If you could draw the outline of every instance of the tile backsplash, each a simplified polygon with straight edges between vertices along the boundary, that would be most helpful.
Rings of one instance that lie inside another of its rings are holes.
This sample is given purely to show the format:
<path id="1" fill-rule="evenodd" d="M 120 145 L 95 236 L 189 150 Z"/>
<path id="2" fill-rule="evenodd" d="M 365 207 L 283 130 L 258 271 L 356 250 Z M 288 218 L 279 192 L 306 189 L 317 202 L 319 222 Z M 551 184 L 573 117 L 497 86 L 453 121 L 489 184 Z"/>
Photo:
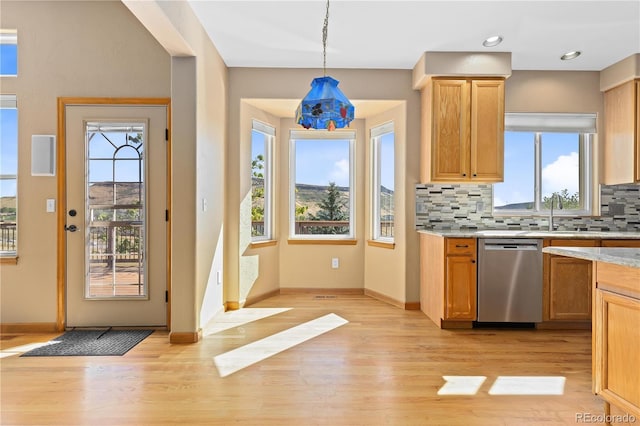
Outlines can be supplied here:
<path id="1" fill-rule="evenodd" d="M 548 230 L 548 216 L 492 216 L 492 186 L 488 184 L 417 184 L 416 189 L 416 229 L 450 230 L 465 229 L 503 229 Z M 601 231 L 625 231 L 640 232 L 640 185 L 628 184 L 630 185 L 619 185 L 601 186 L 601 216 L 554 216 L 554 222 L 559 230 L 572 231 L 576 230 Z"/>

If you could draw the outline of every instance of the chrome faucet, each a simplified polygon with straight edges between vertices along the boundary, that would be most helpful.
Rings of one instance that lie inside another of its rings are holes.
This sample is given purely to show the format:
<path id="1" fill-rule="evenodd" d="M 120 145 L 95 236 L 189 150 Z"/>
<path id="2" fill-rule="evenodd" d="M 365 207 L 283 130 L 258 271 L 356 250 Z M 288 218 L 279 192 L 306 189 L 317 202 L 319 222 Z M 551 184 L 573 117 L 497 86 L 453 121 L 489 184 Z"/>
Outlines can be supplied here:
<path id="1" fill-rule="evenodd" d="M 562 199 L 558 193 L 553 193 L 551 197 L 550 203 L 549 222 L 549 231 L 554 231 L 555 229 L 554 224 L 553 207 L 554 203 L 554 199 L 557 199 L 557 203 L 558 209 L 563 209 Z"/>

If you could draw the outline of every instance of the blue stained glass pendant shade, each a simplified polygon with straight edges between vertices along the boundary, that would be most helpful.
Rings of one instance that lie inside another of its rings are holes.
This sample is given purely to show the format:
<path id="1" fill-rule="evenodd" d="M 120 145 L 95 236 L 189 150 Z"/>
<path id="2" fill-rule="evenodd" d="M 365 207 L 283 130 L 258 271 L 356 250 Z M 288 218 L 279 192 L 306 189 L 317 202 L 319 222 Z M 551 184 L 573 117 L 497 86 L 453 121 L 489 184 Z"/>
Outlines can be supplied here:
<path id="1" fill-rule="evenodd" d="M 301 102 L 296 111 L 296 122 L 306 128 L 333 130 L 337 128 L 347 127 L 354 118 L 355 111 L 354 107 L 337 86 L 339 82 L 331 77 L 325 76 L 326 77 L 315 78 L 311 84 L 312 88 Z"/>

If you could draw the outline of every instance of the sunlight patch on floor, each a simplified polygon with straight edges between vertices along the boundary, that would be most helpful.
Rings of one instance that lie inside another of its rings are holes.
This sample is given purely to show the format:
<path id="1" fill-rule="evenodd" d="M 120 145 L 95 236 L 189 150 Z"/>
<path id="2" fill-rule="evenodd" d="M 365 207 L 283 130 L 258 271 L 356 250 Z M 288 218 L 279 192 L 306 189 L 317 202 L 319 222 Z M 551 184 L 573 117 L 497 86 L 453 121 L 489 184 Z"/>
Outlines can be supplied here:
<path id="1" fill-rule="evenodd" d="M 561 376 L 499 376 L 489 391 L 489 395 L 563 395 L 566 378 Z"/>
<path id="2" fill-rule="evenodd" d="M 563 395 L 566 378 L 561 376 L 498 376 L 492 385 L 488 393 L 491 395 Z M 473 395 L 477 394 L 480 388 L 487 378 L 486 376 L 443 376 L 445 383 L 437 392 L 438 395 Z"/>
<path id="3" fill-rule="evenodd" d="M 45 342 L 33 343 L 15 347 L 11 348 L 4 349 L 0 351 L 0 358 L 5 358 L 10 356 L 19 355 L 30 351 L 37 348 L 50 345 L 59 343 L 59 341 L 51 340 L 52 341 Z"/>
<path id="4" fill-rule="evenodd" d="M 295 346 L 348 323 L 347 320 L 335 314 L 329 314 L 324 316 L 291 328 L 254 342 L 225 353 L 218 355 L 213 358 L 215 364 L 221 377 L 225 377 Z"/>
<path id="5" fill-rule="evenodd" d="M 487 377 L 485 376 L 442 376 L 446 382 L 437 392 L 438 395 L 475 395 Z"/>
<path id="6" fill-rule="evenodd" d="M 243 309 L 225 312 L 215 316 L 203 329 L 203 337 L 211 336 L 211 335 L 237 327 L 241 326 L 248 323 L 262 319 L 291 310 L 293 308 L 241 308 Z"/>

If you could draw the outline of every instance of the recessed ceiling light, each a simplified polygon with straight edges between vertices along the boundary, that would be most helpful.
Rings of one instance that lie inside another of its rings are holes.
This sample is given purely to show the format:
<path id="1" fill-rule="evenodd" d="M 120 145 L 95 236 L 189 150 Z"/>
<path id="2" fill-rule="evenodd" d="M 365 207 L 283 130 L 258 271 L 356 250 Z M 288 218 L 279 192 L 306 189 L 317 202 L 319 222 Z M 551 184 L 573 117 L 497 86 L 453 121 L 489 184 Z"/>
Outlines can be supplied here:
<path id="1" fill-rule="evenodd" d="M 560 60 L 571 60 L 576 58 L 581 55 L 581 51 L 570 51 L 572 52 L 568 52 L 561 56 Z"/>
<path id="2" fill-rule="evenodd" d="M 483 41 L 483 46 L 488 47 L 492 47 L 496 46 L 502 42 L 503 40 L 502 36 L 498 35 L 490 37 Z"/>

